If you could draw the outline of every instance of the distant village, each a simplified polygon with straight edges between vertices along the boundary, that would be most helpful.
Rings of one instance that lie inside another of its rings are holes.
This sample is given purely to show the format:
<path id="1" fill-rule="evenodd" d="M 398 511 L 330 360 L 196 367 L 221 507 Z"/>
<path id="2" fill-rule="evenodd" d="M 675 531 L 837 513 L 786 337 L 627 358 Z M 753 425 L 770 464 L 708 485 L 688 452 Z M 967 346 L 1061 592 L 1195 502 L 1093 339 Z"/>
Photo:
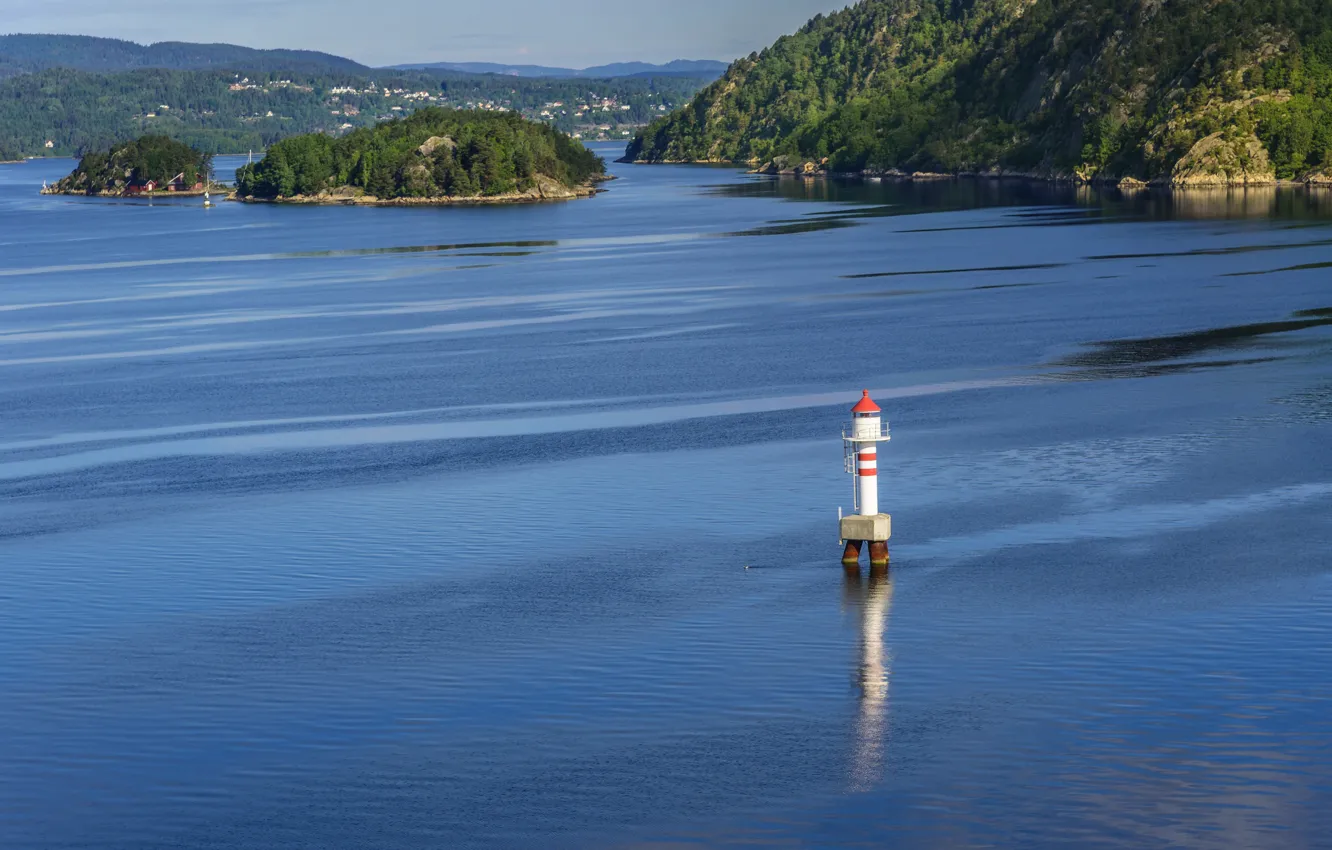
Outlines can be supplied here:
<path id="1" fill-rule="evenodd" d="M 364 126 L 402 116 L 427 105 L 501 112 L 515 111 L 532 120 L 550 123 L 577 138 L 589 141 L 627 139 L 658 115 L 671 111 L 677 104 L 668 101 L 662 95 L 646 94 L 634 98 L 634 103 L 620 102 L 616 97 L 589 91 L 573 99 L 518 106 L 510 100 L 474 99 L 452 95 L 446 91 L 436 92 L 381 86 L 369 81 L 362 87 L 338 86 L 321 93 L 331 121 L 326 130 L 336 135 Z M 253 81 L 247 77 L 239 77 L 227 87 L 231 93 L 274 94 L 286 91 L 314 94 L 315 88 L 287 80 Z M 278 108 L 255 111 L 241 117 L 241 121 L 251 123 L 266 120 L 293 120 Z M 162 103 L 155 109 L 134 117 L 142 121 L 168 117 L 176 107 Z"/>
<path id="2" fill-rule="evenodd" d="M 330 104 L 336 107 L 344 97 L 377 98 L 387 101 L 401 101 L 388 108 L 387 113 L 374 116 L 377 121 L 388 120 L 423 105 L 431 105 L 502 112 L 517 111 L 532 120 L 566 124 L 572 122 L 572 134 L 575 138 L 606 139 L 632 136 L 633 130 L 646 124 L 647 120 L 631 121 L 629 113 L 634 112 L 634 106 L 593 92 L 588 93 L 576 101 L 548 101 L 537 107 L 515 109 L 511 100 L 476 100 L 457 98 L 444 94 L 376 86 L 372 81 L 366 88 L 338 87 L 329 90 Z M 330 111 L 335 116 L 357 117 L 362 113 L 359 107 L 344 103 L 340 109 L 335 108 Z M 675 105 L 664 101 L 649 105 L 654 114 L 670 112 Z M 354 125 L 344 124 L 345 129 Z"/>

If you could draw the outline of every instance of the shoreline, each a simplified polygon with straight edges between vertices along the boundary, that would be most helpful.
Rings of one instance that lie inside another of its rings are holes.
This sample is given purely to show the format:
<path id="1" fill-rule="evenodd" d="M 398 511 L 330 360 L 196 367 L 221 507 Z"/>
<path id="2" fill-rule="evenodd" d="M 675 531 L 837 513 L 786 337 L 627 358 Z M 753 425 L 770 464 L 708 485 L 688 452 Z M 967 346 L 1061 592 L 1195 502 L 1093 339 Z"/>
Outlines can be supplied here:
<path id="1" fill-rule="evenodd" d="M 38 194 L 114 199 L 141 199 L 202 198 L 207 191 L 218 202 L 225 201 L 242 203 L 302 206 L 353 206 L 376 207 L 411 206 L 473 206 L 527 204 L 579 200 L 592 197 L 605 191 L 598 185 L 616 179 L 613 175 L 606 175 L 572 188 L 545 182 L 524 192 L 492 196 L 383 198 L 368 195 L 347 187 L 310 196 L 302 195 L 288 197 L 266 198 L 239 195 L 232 186 L 216 186 L 208 190 L 158 191 L 147 193 L 60 191 L 52 185 Z"/>
<path id="2" fill-rule="evenodd" d="M 1057 173 L 1053 174 L 1007 171 L 984 171 L 951 173 L 874 171 L 848 172 L 817 171 L 808 173 L 789 171 L 774 172 L 755 169 L 748 173 L 808 178 L 817 177 L 887 181 L 907 183 L 971 180 L 1001 181 L 1012 180 L 1058 186 L 1086 187 L 1126 191 L 1161 190 L 1200 190 L 1284 187 L 1332 188 L 1332 181 L 1302 179 L 1294 180 L 1275 178 L 1268 180 L 1241 179 L 1231 180 L 1175 181 L 1159 178 L 1146 182 L 1131 177 L 1119 179 L 1082 178 L 1076 175 Z"/>
<path id="3" fill-rule="evenodd" d="M 881 171 L 834 172 L 807 162 L 803 168 L 775 168 L 770 164 L 756 167 L 753 163 L 726 162 L 715 160 L 621 160 L 616 162 L 637 165 L 729 165 L 747 170 L 747 174 L 806 179 L 852 179 L 914 183 L 978 180 L 996 181 L 1012 180 L 1051 185 L 1078 186 L 1135 191 L 1151 189 L 1180 190 L 1201 190 L 1278 187 L 1321 189 L 1332 189 L 1332 175 L 1315 175 L 1302 179 L 1287 179 L 1255 180 L 1251 179 L 1179 182 L 1158 178 L 1151 181 L 1143 181 L 1130 177 L 1119 179 L 1084 178 L 1074 174 L 1058 172 L 1027 172 L 998 169 L 982 171 L 942 172 L 906 172 L 893 169 Z"/>
<path id="4" fill-rule="evenodd" d="M 77 197 L 88 197 L 118 199 L 132 199 L 136 198 L 155 199 L 184 198 L 202 198 L 206 194 L 214 195 L 221 199 L 235 191 L 226 187 L 216 187 L 206 190 L 160 191 L 135 193 L 115 192 L 103 191 L 90 193 L 85 191 L 59 191 L 52 188 L 40 191 L 40 195 L 55 195 Z"/>
<path id="5" fill-rule="evenodd" d="M 573 188 L 543 183 L 526 191 L 490 196 L 456 196 L 381 198 L 372 195 L 358 194 L 348 188 L 312 195 L 300 195 L 288 197 L 266 198 L 229 194 L 225 200 L 242 203 L 304 206 L 362 206 L 366 207 L 423 206 L 431 207 L 509 205 L 570 201 L 591 198 L 605 191 L 599 184 L 615 179 L 610 174 Z"/>

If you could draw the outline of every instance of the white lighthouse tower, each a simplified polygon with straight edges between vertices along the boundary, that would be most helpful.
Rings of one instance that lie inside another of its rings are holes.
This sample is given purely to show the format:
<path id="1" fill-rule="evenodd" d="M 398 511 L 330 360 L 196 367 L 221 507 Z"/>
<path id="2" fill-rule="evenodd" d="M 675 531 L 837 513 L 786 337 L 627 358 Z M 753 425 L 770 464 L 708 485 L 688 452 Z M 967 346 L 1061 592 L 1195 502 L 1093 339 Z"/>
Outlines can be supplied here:
<path id="1" fill-rule="evenodd" d="M 843 562 L 846 566 L 858 565 L 863 542 L 870 542 L 870 558 L 872 566 L 887 566 L 889 557 L 887 543 L 891 535 L 891 517 L 879 512 L 877 451 L 879 443 L 887 442 L 891 439 L 888 428 L 881 420 L 881 409 L 870 397 L 867 389 L 858 404 L 851 410 L 853 418 L 850 428 L 843 431 L 845 469 L 856 477 L 854 489 L 856 516 L 844 517 L 841 522 L 841 536 L 846 545 Z"/>

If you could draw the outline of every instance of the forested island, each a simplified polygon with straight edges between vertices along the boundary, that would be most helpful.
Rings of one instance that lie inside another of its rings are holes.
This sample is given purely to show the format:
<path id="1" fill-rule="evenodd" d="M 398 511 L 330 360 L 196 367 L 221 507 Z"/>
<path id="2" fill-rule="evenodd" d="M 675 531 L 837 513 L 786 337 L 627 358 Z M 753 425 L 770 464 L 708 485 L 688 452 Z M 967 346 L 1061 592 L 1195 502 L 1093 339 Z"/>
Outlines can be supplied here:
<path id="1" fill-rule="evenodd" d="M 401 119 L 333 138 L 320 133 L 298 136 L 272 145 L 263 160 L 237 171 L 237 197 L 242 200 L 296 203 L 426 204 L 521 202 L 571 199 L 595 194 L 595 184 L 605 178 L 605 162 L 571 137 L 551 127 L 513 114 L 428 108 Z"/>
<path id="2" fill-rule="evenodd" d="M 211 178 L 212 156 L 164 136 L 146 136 L 136 140 L 115 145 L 105 152 L 96 152 L 85 155 L 71 174 L 43 191 L 47 194 L 73 194 L 106 196 L 172 194 L 188 194 L 205 191 Z"/>
<path id="3" fill-rule="evenodd" d="M 1083 182 L 1159 183 L 1180 186 L 1272 183 L 1277 180 L 1332 181 L 1332 0 L 866 0 L 836 14 L 816 17 L 798 32 L 732 65 L 723 78 L 700 92 L 691 104 L 648 126 L 629 146 L 625 159 L 642 162 L 738 162 L 770 172 L 801 171 L 934 177 L 964 174 L 1011 175 Z"/>

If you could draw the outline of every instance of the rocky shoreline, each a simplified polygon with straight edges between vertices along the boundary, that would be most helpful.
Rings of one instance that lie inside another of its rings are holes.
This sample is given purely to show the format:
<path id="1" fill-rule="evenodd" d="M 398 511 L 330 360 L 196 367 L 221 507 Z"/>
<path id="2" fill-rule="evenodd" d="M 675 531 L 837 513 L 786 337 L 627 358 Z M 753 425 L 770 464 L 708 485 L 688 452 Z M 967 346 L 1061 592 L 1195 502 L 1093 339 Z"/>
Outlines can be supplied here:
<path id="1" fill-rule="evenodd" d="M 1332 175 L 1321 172 L 1307 174 L 1293 180 L 1277 178 L 1266 151 L 1255 136 L 1228 139 L 1217 133 L 1200 140 L 1174 165 L 1169 174 L 1145 180 L 1132 176 L 1115 177 L 1050 169 L 1027 171 L 999 167 L 953 172 L 911 172 L 895 169 L 842 172 L 830 170 L 827 159 L 816 161 L 782 155 L 766 162 L 749 162 L 753 174 L 805 177 L 853 178 L 907 182 L 924 182 L 963 179 L 1008 179 L 1067 185 L 1114 187 L 1124 190 L 1155 188 L 1185 189 L 1278 186 L 1332 187 Z M 634 160 L 639 164 L 656 164 L 650 160 Z M 711 160 L 694 164 L 717 164 Z"/>
<path id="2" fill-rule="evenodd" d="M 568 187 L 552 179 L 542 177 L 530 190 L 491 196 L 457 196 L 380 198 L 349 186 L 310 195 L 271 198 L 231 195 L 226 199 L 246 203 L 256 203 L 298 205 L 330 205 L 387 207 L 396 206 L 451 206 L 521 204 L 576 200 L 592 197 L 605 190 L 598 188 L 598 184 L 614 178 L 608 176 L 574 187 Z"/>
<path id="3" fill-rule="evenodd" d="M 1129 177 L 1118 179 L 1085 178 L 1074 174 L 999 169 L 983 171 L 962 171 L 950 173 L 924 172 L 906 172 L 897 170 L 846 172 L 838 172 L 820 168 L 804 170 L 753 168 L 748 173 L 787 177 L 878 180 L 900 182 L 935 182 L 970 179 L 987 180 L 1015 180 L 1058 185 L 1116 188 L 1127 191 L 1153 189 L 1225 189 L 1287 186 L 1292 187 L 1332 188 L 1332 176 L 1321 174 L 1311 175 L 1294 180 L 1273 178 L 1264 180 L 1247 179 L 1198 181 L 1192 182 L 1159 179 L 1144 181 Z"/>
<path id="4" fill-rule="evenodd" d="M 567 187 L 549 178 L 540 179 L 537 185 L 526 191 L 493 196 L 380 198 L 351 187 L 330 190 L 314 195 L 298 195 L 289 197 L 267 198 L 239 195 L 233 190 L 226 187 L 213 187 L 210 191 L 213 197 L 219 200 L 258 204 L 363 206 L 370 207 L 412 206 L 450 206 L 522 204 L 576 200 L 592 197 L 604 191 L 598 184 L 614 179 L 611 175 L 574 187 Z M 57 189 L 57 184 L 43 189 L 40 194 L 111 198 L 145 198 L 149 199 L 200 198 L 206 193 L 202 190 L 194 190 L 129 194 L 122 191 L 103 191 L 92 193 Z"/>
<path id="5" fill-rule="evenodd" d="M 202 198 L 206 194 L 205 190 L 156 191 L 150 192 L 128 193 L 122 190 L 118 191 L 104 190 L 96 192 L 91 192 L 76 190 L 65 190 L 57 188 L 59 184 L 54 184 L 38 192 L 43 195 L 60 195 L 84 197 L 115 198 L 137 198 L 158 199 L 181 198 Z M 207 193 L 221 198 L 229 192 L 228 188 L 213 186 Z"/>

